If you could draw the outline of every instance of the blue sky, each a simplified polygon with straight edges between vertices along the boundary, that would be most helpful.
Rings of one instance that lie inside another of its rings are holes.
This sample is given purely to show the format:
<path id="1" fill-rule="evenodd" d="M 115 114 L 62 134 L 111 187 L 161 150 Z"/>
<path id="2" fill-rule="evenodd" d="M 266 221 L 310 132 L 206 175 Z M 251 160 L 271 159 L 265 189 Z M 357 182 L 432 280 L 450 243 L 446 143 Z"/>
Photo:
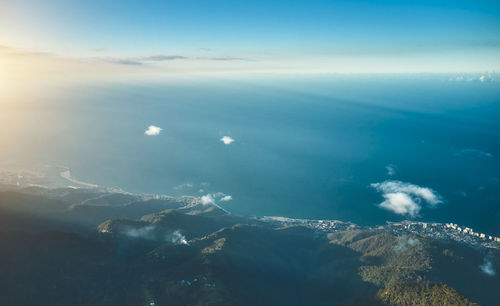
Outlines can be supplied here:
<path id="1" fill-rule="evenodd" d="M 14 48 L 44 51 L 72 57 L 100 57 L 135 58 L 156 55 L 176 55 L 194 58 L 238 58 L 251 60 L 264 69 L 267 63 L 279 62 L 281 68 L 306 69 L 310 67 L 321 67 L 324 62 L 333 72 L 337 66 L 348 70 L 358 59 L 361 66 L 370 66 L 370 73 L 389 65 L 388 71 L 418 70 L 435 72 L 462 71 L 476 72 L 500 68 L 500 1 L 233 1 L 102 1 L 97 0 L 81 1 L 47 0 L 20 1 L 0 0 L 0 44 Z M 356 67 L 355 71 L 362 71 L 364 67 Z"/>

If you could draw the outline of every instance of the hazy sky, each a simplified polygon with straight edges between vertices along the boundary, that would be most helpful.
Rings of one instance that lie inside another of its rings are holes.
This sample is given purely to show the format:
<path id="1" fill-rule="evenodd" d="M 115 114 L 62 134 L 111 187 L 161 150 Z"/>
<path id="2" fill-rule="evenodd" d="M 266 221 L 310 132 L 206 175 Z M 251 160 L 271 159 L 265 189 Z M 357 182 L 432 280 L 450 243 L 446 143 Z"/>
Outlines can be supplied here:
<path id="1" fill-rule="evenodd" d="M 145 67 L 151 70 L 188 71 L 208 72 L 213 71 L 391 72 L 478 72 L 499 70 L 500 66 L 500 1 L 425 1 L 292 1 L 217 1 L 123 1 L 90 0 L 82 1 L 60 0 L 0 0 L 0 44 L 9 48 L 10 52 L 36 52 L 46 52 L 64 59 L 91 59 L 116 65 Z"/>

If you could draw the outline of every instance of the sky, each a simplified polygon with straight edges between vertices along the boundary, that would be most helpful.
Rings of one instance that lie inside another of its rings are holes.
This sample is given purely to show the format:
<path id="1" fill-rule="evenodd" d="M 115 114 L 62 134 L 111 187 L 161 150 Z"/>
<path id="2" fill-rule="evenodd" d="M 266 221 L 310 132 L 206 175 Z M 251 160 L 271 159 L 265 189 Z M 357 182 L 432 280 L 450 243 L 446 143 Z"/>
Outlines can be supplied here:
<path id="1" fill-rule="evenodd" d="M 89 0 L 85 1 L 51 0 L 0 0 L 0 62 L 11 75 L 25 75 L 25 69 L 46 75 L 49 66 L 55 76 L 65 70 L 82 74 L 102 73 L 119 74 L 133 73 L 148 74 L 162 73 L 267 72 L 302 73 L 317 72 L 350 73 L 491 72 L 500 69 L 500 1 L 358 1 L 295 1 L 291 0 L 243 1 L 167 1 Z M 19 68 L 20 55 L 24 64 Z"/>

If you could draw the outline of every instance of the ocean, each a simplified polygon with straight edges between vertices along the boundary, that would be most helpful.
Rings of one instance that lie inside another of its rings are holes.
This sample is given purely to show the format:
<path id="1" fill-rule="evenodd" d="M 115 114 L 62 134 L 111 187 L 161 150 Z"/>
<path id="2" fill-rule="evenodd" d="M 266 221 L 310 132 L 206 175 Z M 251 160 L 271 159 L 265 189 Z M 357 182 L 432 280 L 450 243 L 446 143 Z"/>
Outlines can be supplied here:
<path id="1" fill-rule="evenodd" d="M 69 168 L 74 181 L 63 180 L 61 184 L 75 185 L 79 182 L 118 188 L 135 193 L 206 196 L 233 213 L 249 216 L 282 216 L 298 218 L 335 219 L 366 225 L 406 219 L 458 223 L 486 233 L 500 235 L 500 83 L 494 80 L 465 80 L 443 75 L 371 75 L 273 76 L 245 77 L 186 77 L 164 80 L 92 81 L 34 90 L 24 97 L 16 96 L 0 103 L 3 110 L 0 116 L 0 169 L 62 172 Z M 151 124 L 161 128 L 160 135 L 149 136 L 144 133 Z M 421 190 L 430 191 L 439 200 L 429 201 Z M 229 145 L 220 141 L 224 135 L 235 140 Z"/>

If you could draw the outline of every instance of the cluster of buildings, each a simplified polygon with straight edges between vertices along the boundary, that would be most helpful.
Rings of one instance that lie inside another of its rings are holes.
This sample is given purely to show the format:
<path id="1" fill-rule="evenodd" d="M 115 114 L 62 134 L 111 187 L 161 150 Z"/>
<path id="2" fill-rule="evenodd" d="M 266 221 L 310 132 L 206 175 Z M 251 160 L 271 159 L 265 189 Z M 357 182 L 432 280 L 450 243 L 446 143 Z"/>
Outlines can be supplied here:
<path id="1" fill-rule="evenodd" d="M 379 227 L 379 229 L 384 229 L 389 230 L 398 235 L 413 234 L 436 239 L 450 239 L 455 241 L 473 246 L 478 246 L 482 247 L 500 249 L 500 238 L 481 233 L 475 232 L 470 228 L 466 227 L 461 227 L 453 223 L 431 223 L 412 221 L 403 221 L 401 222 L 387 222 L 387 225 Z"/>
<path id="2" fill-rule="evenodd" d="M 349 222 L 345 222 L 337 220 L 325 220 L 303 219 L 299 219 L 283 217 L 266 216 L 258 219 L 265 222 L 270 223 L 276 226 L 302 226 L 320 231 L 324 231 L 326 232 L 333 231 L 346 230 L 358 228 L 358 226 L 354 224 Z"/>
<path id="3" fill-rule="evenodd" d="M 321 220 L 299 219 L 280 217 L 271 217 L 267 216 L 258 219 L 276 226 L 302 226 L 325 232 L 329 232 L 359 229 L 384 230 L 390 231 L 397 235 L 405 235 L 412 234 L 435 239 L 450 239 L 465 244 L 490 248 L 500 249 L 500 237 L 496 237 L 491 235 L 487 235 L 483 233 L 475 232 L 470 227 L 461 227 L 453 223 L 434 223 L 413 221 L 389 222 L 385 225 L 370 227 L 364 227 L 348 222 L 344 222 L 336 220 Z"/>
<path id="4" fill-rule="evenodd" d="M 471 228 L 467 227 L 462 228 L 456 224 L 452 223 L 447 223 L 446 222 L 445 227 L 449 229 L 454 230 L 460 233 L 467 234 L 480 238 L 487 240 L 498 242 L 500 243 L 500 237 L 496 237 L 482 233 L 474 232 Z"/>
<path id="5" fill-rule="evenodd" d="M 206 287 L 216 287 L 215 283 L 212 283 L 208 281 L 207 277 L 203 276 L 200 279 L 196 278 L 195 277 L 192 281 L 186 280 L 181 280 L 181 284 L 184 285 L 191 286 L 195 284 L 196 283 L 198 283 Z"/>

